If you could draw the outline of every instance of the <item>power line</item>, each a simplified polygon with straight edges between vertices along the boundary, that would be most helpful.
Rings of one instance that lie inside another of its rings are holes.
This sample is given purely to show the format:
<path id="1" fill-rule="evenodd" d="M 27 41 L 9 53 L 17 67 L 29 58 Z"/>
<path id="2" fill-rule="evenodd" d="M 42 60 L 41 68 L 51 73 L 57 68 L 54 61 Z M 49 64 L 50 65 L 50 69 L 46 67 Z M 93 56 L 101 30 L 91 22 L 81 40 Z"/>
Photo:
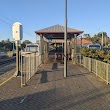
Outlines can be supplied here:
<path id="1" fill-rule="evenodd" d="M 11 24 L 5 21 L 0 18 L 0 22 L 1 21 L 10 26 Z"/>
<path id="2" fill-rule="evenodd" d="M 12 24 L 9 23 L 0 18 L 0 22 L 1 21 L 10 26 L 10 28 L 12 28 Z M 24 33 L 33 37 L 36 37 L 34 36 L 33 35 L 29 33 L 24 31 Z M 12 20 L 7 17 L 4 17 L 13 22 L 15 21 Z"/>
<path id="3" fill-rule="evenodd" d="M 109 29 L 110 28 L 110 24 L 102 26 L 100 28 L 96 29 L 96 31 L 89 33 L 87 33 L 91 35 L 92 33 L 94 35 L 99 33 L 97 32 L 95 32 L 101 30 L 101 32 L 102 32 L 101 28 L 102 30 L 103 29 L 103 30 L 104 31 L 106 29 Z M 106 27 L 107 26 L 109 27 Z M 105 29 L 104 29 L 103 28 L 105 28 Z"/>

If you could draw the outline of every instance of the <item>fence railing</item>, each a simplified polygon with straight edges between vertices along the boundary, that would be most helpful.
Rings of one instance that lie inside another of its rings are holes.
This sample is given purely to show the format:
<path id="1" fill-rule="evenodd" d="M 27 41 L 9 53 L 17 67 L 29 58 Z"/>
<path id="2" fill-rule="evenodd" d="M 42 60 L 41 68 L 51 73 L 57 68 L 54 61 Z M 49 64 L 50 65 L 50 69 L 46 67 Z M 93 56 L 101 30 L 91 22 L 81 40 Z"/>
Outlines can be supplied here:
<path id="1" fill-rule="evenodd" d="M 72 56 L 72 59 L 75 64 L 81 64 L 82 62 L 82 58 L 81 53 L 76 53 L 75 56 Z M 75 60 L 75 61 L 74 62 L 74 60 Z"/>
<path id="2" fill-rule="evenodd" d="M 37 71 L 39 66 L 42 64 L 42 57 L 46 56 L 45 57 L 46 60 L 48 56 L 48 54 L 44 53 L 46 54 L 42 55 L 37 53 L 27 53 L 25 54 L 21 54 L 21 88 L 23 85 L 27 85 L 26 84 L 32 77 Z"/>
<path id="3" fill-rule="evenodd" d="M 83 63 L 79 63 L 82 65 L 86 68 L 91 72 L 95 73 L 96 75 L 97 76 L 104 80 L 104 82 L 105 80 L 108 85 L 110 82 L 110 64 L 106 63 L 105 63 L 101 61 L 86 57 L 85 58 L 83 55 L 82 60 L 81 62 Z"/>

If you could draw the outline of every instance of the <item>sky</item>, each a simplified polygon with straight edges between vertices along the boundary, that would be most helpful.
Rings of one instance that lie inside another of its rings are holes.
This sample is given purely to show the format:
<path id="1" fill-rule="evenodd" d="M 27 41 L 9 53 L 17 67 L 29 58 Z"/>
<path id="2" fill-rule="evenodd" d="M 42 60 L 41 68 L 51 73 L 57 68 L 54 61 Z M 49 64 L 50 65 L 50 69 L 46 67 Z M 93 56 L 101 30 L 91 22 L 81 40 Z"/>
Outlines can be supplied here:
<path id="1" fill-rule="evenodd" d="M 36 37 L 35 31 L 42 29 L 58 24 L 64 25 L 65 9 L 65 0 L 0 0 L 0 41 L 3 40 L 9 39 L 13 40 L 12 31 L 12 27 L 13 23 L 17 22 L 21 22 L 23 26 L 23 40 L 21 41 L 28 40 L 29 40 L 34 43 L 40 38 Z M 77 29 L 82 30 L 85 32 L 82 34 L 89 34 L 92 36 L 97 33 L 103 31 L 108 33 L 108 36 L 110 36 L 110 13 L 109 15 L 110 9 L 110 0 L 67 0 L 68 2 L 68 11 L 67 9 L 68 15 L 68 27 L 74 28 Z"/>

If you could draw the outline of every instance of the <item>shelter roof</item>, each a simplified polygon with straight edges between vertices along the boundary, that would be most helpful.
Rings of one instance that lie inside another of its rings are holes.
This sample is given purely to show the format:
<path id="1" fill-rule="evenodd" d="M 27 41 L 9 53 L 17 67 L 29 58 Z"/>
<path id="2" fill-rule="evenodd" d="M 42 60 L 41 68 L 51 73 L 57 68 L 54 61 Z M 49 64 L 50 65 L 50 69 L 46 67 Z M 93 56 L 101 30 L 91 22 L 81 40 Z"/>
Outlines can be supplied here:
<path id="1" fill-rule="evenodd" d="M 59 25 L 60 24 L 49 27 L 36 31 L 34 32 L 38 34 L 47 33 L 64 33 L 65 29 L 65 26 Z M 69 28 L 68 26 L 67 31 L 69 33 L 83 33 L 85 31 L 78 30 L 73 28 Z"/>
<path id="2" fill-rule="evenodd" d="M 60 24 L 49 27 L 36 31 L 35 32 L 36 34 L 41 35 L 42 35 L 48 39 L 51 39 L 49 38 L 54 39 L 64 39 L 65 26 L 59 25 Z M 84 33 L 82 32 L 85 32 L 77 29 L 67 27 L 67 29 L 68 37 L 66 38 L 72 38 L 74 34 L 78 34 L 77 35 Z"/>

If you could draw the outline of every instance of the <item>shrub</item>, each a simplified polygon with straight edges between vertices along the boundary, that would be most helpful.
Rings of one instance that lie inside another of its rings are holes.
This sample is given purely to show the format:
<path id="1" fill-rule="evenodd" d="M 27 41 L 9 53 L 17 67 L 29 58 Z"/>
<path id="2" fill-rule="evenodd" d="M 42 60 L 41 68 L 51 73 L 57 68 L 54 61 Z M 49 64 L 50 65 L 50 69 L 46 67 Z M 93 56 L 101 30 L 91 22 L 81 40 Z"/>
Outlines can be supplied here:
<path id="1" fill-rule="evenodd" d="M 98 60 L 108 63 L 110 63 L 110 51 L 99 50 L 91 49 L 90 49 L 86 47 L 85 47 L 83 48 L 82 49 L 82 54 L 83 56 L 92 58 Z"/>

